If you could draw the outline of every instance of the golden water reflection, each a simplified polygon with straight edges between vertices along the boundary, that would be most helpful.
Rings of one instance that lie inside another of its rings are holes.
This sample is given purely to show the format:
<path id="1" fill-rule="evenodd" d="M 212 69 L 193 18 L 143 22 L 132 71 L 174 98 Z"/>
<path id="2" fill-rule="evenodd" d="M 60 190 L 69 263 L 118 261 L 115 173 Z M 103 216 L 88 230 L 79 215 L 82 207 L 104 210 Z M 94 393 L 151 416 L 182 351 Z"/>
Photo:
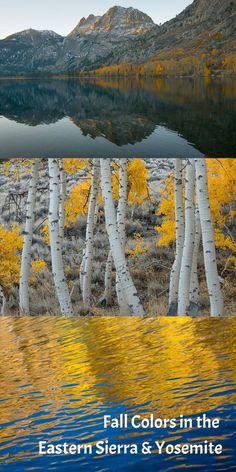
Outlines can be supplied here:
<path id="1" fill-rule="evenodd" d="M 10 445 L 15 445 L 31 431 L 36 439 L 50 430 L 50 440 L 62 437 L 67 427 L 83 440 L 92 441 L 102 433 L 102 418 L 107 409 L 121 407 L 123 411 L 144 416 L 149 412 L 161 417 L 177 417 L 181 414 L 192 416 L 202 412 L 221 411 L 225 404 L 234 407 L 236 398 L 236 319 L 198 319 L 176 318 L 142 319 L 134 317 L 124 318 L 75 318 L 69 319 L 54 317 L 23 318 L 3 317 L 0 321 L 0 439 Z"/>

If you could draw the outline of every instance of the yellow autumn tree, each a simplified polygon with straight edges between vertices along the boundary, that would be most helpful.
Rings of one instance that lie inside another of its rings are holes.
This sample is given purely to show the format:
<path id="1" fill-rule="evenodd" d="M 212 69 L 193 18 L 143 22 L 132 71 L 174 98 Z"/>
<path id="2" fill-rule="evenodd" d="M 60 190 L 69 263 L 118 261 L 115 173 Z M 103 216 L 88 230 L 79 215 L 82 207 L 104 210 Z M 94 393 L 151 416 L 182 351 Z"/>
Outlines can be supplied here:
<path id="1" fill-rule="evenodd" d="M 236 245 L 230 228 L 236 215 L 235 203 L 236 187 L 236 163 L 235 159 L 229 158 L 217 159 L 207 158 L 209 195 L 213 218 L 215 225 L 215 236 L 216 246 L 222 249 L 228 249 L 234 253 L 236 253 Z"/>
<path id="2" fill-rule="evenodd" d="M 127 170 L 128 178 L 128 205 L 142 205 L 149 198 L 148 179 L 148 171 L 146 167 L 145 163 L 143 159 L 133 159 L 129 161 Z"/>
<path id="3" fill-rule="evenodd" d="M 31 264 L 31 271 L 29 281 L 30 285 L 36 284 L 39 273 L 40 274 L 46 269 L 47 265 L 45 261 L 40 259 L 35 259 L 37 260 L 33 260 Z"/>
<path id="4" fill-rule="evenodd" d="M 19 181 L 22 177 L 22 175 L 26 175 L 30 173 L 31 172 L 32 164 L 32 159 L 18 158 L 14 158 L 4 162 L 2 170 L 3 173 L 14 180 Z"/>
<path id="5" fill-rule="evenodd" d="M 158 234 L 159 234 L 159 238 L 157 244 L 159 246 L 170 246 L 175 240 L 175 218 L 174 195 L 174 174 L 172 171 L 165 180 L 164 186 L 160 189 L 160 202 L 159 207 L 157 212 L 157 216 L 163 217 L 163 220 L 161 224 L 155 228 Z"/>
<path id="6" fill-rule="evenodd" d="M 8 292 L 14 284 L 18 284 L 20 279 L 21 259 L 21 252 L 23 245 L 23 238 L 20 234 L 19 226 L 16 223 L 11 229 L 7 229 L 2 225 L 0 225 L 0 285 Z M 31 173 L 33 159 L 18 158 L 14 158 L 4 162 L 2 170 L 4 174 L 14 181 L 20 181 L 23 175 L 27 175 Z M 38 259 L 31 262 L 30 284 L 35 282 L 39 273 L 46 267 L 45 261 Z"/>
<path id="7" fill-rule="evenodd" d="M 70 174 L 74 175 L 84 169 L 84 174 L 79 181 L 72 189 L 68 198 L 65 204 L 66 226 L 73 224 L 78 216 L 86 215 L 88 211 L 90 193 L 91 189 L 91 181 L 92 177 L 91 172 L 91 159 L 64 159 L 65 165 L 65 171 Z"/>
<path id="8" fill-rule="evenodd" d="M 0 285 L 8 292 L 12 286 L 12 285 L 19 282 L 20 272 L 20 250 L 22 249 L 23 239 L 19 233 L 19 228 L 16 224 L 10 229 L 5 229 L 3 225 L 0 225 Z"/>
<path id="9" fill-rule="evenodd" d="M 82 180 L 73 187 L 69 196 L 65 203 L 65 213 L 66 217 L 65 226 L 69 226 L 75 222 L 77 216 L 82 215 L 87 213 L 91 181 L 91 178 L 89 174 L 91 163 L 91 159 L 73 158 L 64 158 L 64 169 L 67 174 L 73 176 L 77 174 L 81 175 L 81 171 L 85 171 L 85 176 L 83 176 Z M 50 244 L 49 232 L 48 223 L 48 219 L 43 226 L 41 231 L 42 233 L 44 242 L 48 245 Z"/>
<path id="10" fill-rule="evenodd" d="M 88 159 L 76 158 L 64 158 L 64 167 L 67 174 L 74 175 L 84 169 L 89 167 L 90 163 L 90 160 Z"/>
<path id="11" fill-rule="evenodd" d="M 66 220 L 66 225 L 73 224 L 79 216 L 87 214 L 91 187 L 91 174 L 89 164 L 87 159 L 86 167 L 83 167 L 83 162 L 80 163 L 78 168 L 73 166 L 77 163 L 67 163 L 67 172 L 73 170 L 73 173 L 82 169 L 86 169 L 86 172 L 82 179 L 73 187 L 65 204 Z M 133 159 L 128 162 L 127 169 L 128 191 L 128 205 L 141 205 L 148 199 L 149 195 L 147 180 L 148 176 L 148 172 L 146 168 L 145 163 L 142 159 Z M 119 195 L 119 161 L 113 161 L 112 170 L 113 170 L 112 177 L 113 196 L 115 201 L 118 201 Z M 98 202 L 100 208 L 102 205 L 102 196 L 100 191 Z M 47 231 L 44 226 L 44 232 L 47 238 Z M 79 159 L 71 159 L 71 161 L 76 161 Z"/>
<path id="12" fill-rule="evenodd" d="M 128 161 L 127 170 L 128 199 L 128 205 L 142 205 L 149 197 L 149 192 L 147 178 L 148 180 L 148 171 L 146 167 L 145 163 L 143 159 L 136 158 Z M 119 162 L 114 161 L 113 164 L 112 185 L 113 189 L 113 196 L 116 202 L 118 201 L 119 195 Z"/>
<path id="13" fill-rule="evenodd" d="M 23 238 L 20 234 L 19 227 L 16 223 L 11 229 L 7 229 L 2 225 L 0 225 L 0 285 L 4 288 L 6 292 L 9 292 L 12 286 L 19 283 L 20 278 L 21 256 L 21 252 L 23 244 Z M 31 268 L 30 280 L 30 284 L 36 282 L 38 276 L 46 267 L 45 261 L 38 259 L 32 261 Z"/>
<path id="14" fill-rule="evenodd" d="M 88 210 L 89 199 L 91 186 L 91 177 L 89 176 L 74 186 L 71 191 L 70 195 L 65 204 L 66 222 L 67 226 L 75 222 L 77 217 L 82 215 L 86 215 Z"/>

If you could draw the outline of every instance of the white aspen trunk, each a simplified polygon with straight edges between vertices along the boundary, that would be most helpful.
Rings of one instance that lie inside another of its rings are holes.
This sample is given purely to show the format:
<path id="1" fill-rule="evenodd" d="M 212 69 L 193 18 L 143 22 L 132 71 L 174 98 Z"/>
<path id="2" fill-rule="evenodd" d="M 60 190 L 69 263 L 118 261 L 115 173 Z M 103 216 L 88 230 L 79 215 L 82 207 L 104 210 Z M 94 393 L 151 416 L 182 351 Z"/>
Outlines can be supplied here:
<path id="1" fill-rule="evenodd" d="M 98 221 L 99 208 L 98 199 L 97 200 L 95 209 L 94 218 L 94 225 L 95 223 L 95 226 Z M 100 162 L 99 165 L 100 167 Z"/>
<path id="2" fill-rule="evenodd" d="M 95 216 L 97 204 L 99 190 L 100 176 L 100 162 L 98 158 L 93 158 L 93 171 L 91 189 L 89 204 L 87 220 L 86 234 L 85 249 L 84 264 L 83 287 L 83 302 L 85 307 L 89 308 L 90 306 L 91 293 L 92 273 L 93 246 L 94 231 L 95 221 Z"/>
<path id="3" fill-rule="evenodd" d="M 224 311 L 223 297 L 221 291 L 216 259 L 216 252 L 214 238 L 214 232 L 211 212 L 209 199 L 208 188 L 207 167 L 205 158 L 195 158 L 196 177 L 197 195 L 197 202 L 199 209 L 201 225 L 204 257 L 206 276 L 211 308 L 211 316 L 222 316 Z"/>
<path id="4" fill-rule="evenodd" d="M 126 238 L 125 225 L 126 216 L 127 208 L 127 200 L 128 196 L 127 187 L 127 169 L 128 159 L 123 158 L 119 160 L 120 169 L 119 174 L 119 198 L 117 210 L 117 223 L 120 236 L 120 239 L 123 250 L 125 251 Z"/>
<path id="5" fill-rule="evenodd" d="M 110 246 L 119 282 L 122 292 L 126 298 L 129 306 L 129 313 L 121 313 L 125 315 L 131 314 L 136 315 L 144 315 L 145 313 L 140 301 L 129 271 L 120 239 L 116 217 L 115 207 L 112 194 L 110 159 L 102 158 L 100 161 L 101 165 L 102 185 L 102 190 L 104 205 L 106 225 Z"/>
<path id="6" fill-rule="evenodd" d="M 29 277 L 31 266 L 31 252 L 32 248 L 33 228 L 35 220 L 35 209 L 37 186 L 39 166 L 39 159 L 34 159 L 32 166 L 32 172 L 30 180 L 27 202 L 26 207 L 26 220 L 24 232 L 24 239 L 21 260 L 20 284 L 19 289 L 20 315 L 30 315 L 29 292 Z"/>
<path id="7" fill-rule="evenodd" d="M 106 305 L 106 306 L 110 306 L 112 303 L 112 271 L 113 261 L 112 254 L 111 250 L 110 250 L 107 258 L 105 272 L 105 285 L 104 298 Z"/>
<path id="8" fill-rule="evenodd" d="M 51 252 L 52 268 L 55 287 L 62 315 L 67 316 L 73 315 L 73 310 L 68 289 L 65 278 L 63 266 L 61 242 L 59 227 L 59 210 L 60 186 L 58 160 L 53 158 L 48 158 L 49 170 L 50 192 L 49 215 L 49 228 Z"/>
<path id="9" fill-rule="evenodd" d="M 176 226 L 176 249 L 175 260 L 171 270 L 170 281 L 169 298 L 170 314 L 177 315 L 178 294 L 179 284 L 179 279 L 181 266 L 183 251 L 184 242 L 185 226 L 184 218 L 183 197 L 183 163 L 182 159 L 176 158 L 174 161 L 175 167 L 174 186 L 175 204 Z"/>
<path id="10" fill-rule="evenodd" d="M 61 242 L 61 246 L 63 246 L 64 235 L 65 217 L 65 208 L 66 188 L 66 175 L 64 165 L 64 159 L 60 159 L 59 165 L 60 183 L 60 187 L 59 208 L 59 234 Z"/>
<path id="11" fill-rule="evenodd" d="M 194 203 L 195 189 L 195 168 L 194 163 L 189 158 L 186 165 L 185 190 L 185 235 L 183 253 L 180 273 L 178 297 L 178 316 L 187 316 L 189 311 L 190 297 L 190 286 L 192 267 L 194 247 L 195 237 L 195 207 Z"/>
<path id="12" fill-rule="evenodd" d="M 83 286 L 84 280 L 85 264 L 85 260 L 86 246 L 84 246 L 82 255 L 82 259 L 80 267 L 79 278 L 79 284 L 81 293 L 83 296 Z M 97 223 L 99 208 L 98 202 L 97 200 L 94 216 L 94 224 L 96 224 Z"/>
<path id="13" fill-rule="evenodd" d="M 84 245 L 82 256 L 82 259 L 80 267 L 79 278 L 79 282 L 81 294 L 83 295 L 83 283 L 84 279 L 85 265 L 85 251 L 86 249 Z"/>
<path id="14" fill-rule="evenodd" d="M 122 158 L 119 161 L 120 166 L 119 177 L 119 198 L 117 210 L 117 218 L 118 232 L 119 230 L 121 244 L 124 252 L 125 253 L 126 236 L 125 231 L 125 223 L 127 207 L 127 167 L 128 159 Z M 112 255 L 111 251 L 109 251 L 106 264 L 105 275 L 105 287 L 104 298 L 108 306 L 112 304 L 112 270 L 113 262 Z M 118 302 L 121 310 L 126 312 L 129 308 L 126 300 L 122 296 L 117 277 L 116 278 L 116 287 Z"/>
<path id="15" fill-rule="evenodd" d="M 194 247 L 192 265 L 191 275 L 190 288 L 190 302 L 194 303 L 197 305 L 199 304 L 200 296 L 199 290 L 198 269 L 198 258 L 201 239 L 201 229 L 200 216 L 198 206 L 196 206 L 195 213 L 195 236 Z"/>
<path id="16" fill-rule="evenodd" d="M 120 237 L 121 246 L 125 256 L 126 235 L 125 228 L 125 224 L 127 208 L 127 200 L 128 196 L 127 185 L 127 169 L 128 159 L 122 157 L 119 161 L 120 168 L 119 173 L 119 197 L 117 211 L 117 224 L 118 230 Z M 130 309 L 126 298 L 121 288 L 118 277 L 116 274 L 116 291 L 119 305 L 122 312 L 126 312 Z"/>
<path id="17" fill-rule="evenodd" d="M 1 307 L 0 311 L 1 315 L 5 315 L 6 313 L 6 306 L 7 302 L 3 287 L 0 284 L 0 301 Z"/>

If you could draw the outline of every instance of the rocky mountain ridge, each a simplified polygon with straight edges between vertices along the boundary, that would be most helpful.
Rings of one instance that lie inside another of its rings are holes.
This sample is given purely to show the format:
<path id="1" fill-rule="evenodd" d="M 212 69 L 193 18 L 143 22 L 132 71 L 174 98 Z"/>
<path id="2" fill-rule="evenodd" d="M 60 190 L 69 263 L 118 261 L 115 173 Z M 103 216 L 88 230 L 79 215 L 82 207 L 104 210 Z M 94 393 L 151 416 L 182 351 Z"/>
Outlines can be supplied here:
<path id="1" fill-rule="evenodd" d="M 100 34 L 111 34 L 121 36 L 121 34 L 128 36 L 145 33 L 154 27 L 154 22 L 149 16 L 142 12 L 131 7 L 130 8 L 126 8 L 118 6 L 114 6 L 107 11 L 103 16 L 99 16 L 89 15 L 88 18 L 82 18 L 77 25 L 68 36 L 70 37 L 78 37 L 79 35 Z"/>
<path id="2" fill-rule="evenodd" d="M 147 53 L 151 58 L 163 51 L 168 51 L 169 49 L 182 47 L 187 49 L 191 47 L 195 41 L 200 50 L 202 44 L 206 43 L 207 47 L 214 45 L 214 40 L 218 48 L 222 48 L 226 44 L 233 44 L 236 39 L 236 0 L 199 0 L 195 0 L 187 8 L 173 19 L 162 25 L 157 31 L 156 27 L 145 35 L 145 41 L 138 38 L 133 46 L 138 52 L 138 60 L 141 61 L 147 57 Z M 120 53 L 121 57 L 123 53 L 121 49 Z"/>
<path id="3" fill-rule="evenodd" d="M 112 7 L 102 16 L 89 15 L 87 19 L 83 17 L 67 37 L 63 37 L 51 31 L 38 31 L 30 29 L 12 35 L 0 41 L 0 75 L 9 75 L 56 74 L 76 73 L 82 70 L 90 70 L 106 65 L 128 62 L 134 64 L 151 59 L 161 52 L 170 50 L 177 47 L 188 47 L 195 38 L 208 39 L 218 35 L 220 39 L 219 48 L 228 41 L 232 41 L 236 38 L 235 20 L 236 0 L 194 0 L 194 2 L 175 18 L 160 26 L 156 25 L 148 15 L 136 9 L 116 6 Z"/>

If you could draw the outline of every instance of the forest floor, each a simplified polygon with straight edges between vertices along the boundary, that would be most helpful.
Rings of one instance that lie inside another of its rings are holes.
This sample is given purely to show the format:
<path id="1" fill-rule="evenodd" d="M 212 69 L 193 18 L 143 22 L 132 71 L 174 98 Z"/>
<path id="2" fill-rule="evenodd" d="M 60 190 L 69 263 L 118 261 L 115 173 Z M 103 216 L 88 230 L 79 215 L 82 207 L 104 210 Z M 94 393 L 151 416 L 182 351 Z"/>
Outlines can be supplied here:
<path id="1" fill-rule="evenodd" d="M 170 247 L 157 247 L 158 235 L 154 228 L 161 223 L 162 219 L 156 215 L 158 204 L 158 190 L 168 170 L 164 164 L 162 171 L 158 170 L 158 177 L 155 173 L 156 169 L 150 169 L 152 190 L 155 194 L 156 201 L 149 202 L 143 206 L 133 208 L 129 208 L 126 223 L 126 230 L 127 238 L 126 253 L 134 282 L 147 314 L 151 316 L 159 316 L 166 315 L 168 310 L 168 290 L 170 273 L 174 258 L 174 249 Z M 41 224 L 47 218 L 48 204 L 48 193 L 43 181 L 38 200 L 36 216 L 37 221 L 33 242 L 33 259 L 43 259 L 47 264 L 47 268 L 42 271 L 32 283 L 30 287 L 31 315 L 59 315 L 59 308 L 56 300 L 50 264 L 50 250 L 43 240 L 41 232 Z M 83 308 L 79 286 L 79 271 L 85 239 L 86 225 L 86 216 L 80 216 L 72 227 L 66 229 L 63 253 L 65 272 L 72 298 L 75 314 L 79 316 L 88 314 Z M 115 272 L 113 269 L 113 282 L 114 306 L 103 308 L 99 301 L 103 298 L 105 268 L 109 247 L 103 214 L 98 218 L 94 238 L 94 253 L 92 287 L 92 307 L 90 315 L 118 315 L 118 309 L 115 292 Z M 3 176 L 0 168 L 0 222 L 9 228 L 16 220 L 21 226 L 24 220 L 24 216 L 27 183 L 27 177 L 13 184 L 9 180 L 7 176 Z M 223 290 L 227 315 L 236 315 L 236 297 L 235 274 L 225 269 L 226 261 L 222 252 L 218 253 L 219 272 L 224 279 Z M 200 253 L 200 268 L 199 273 L 201 300 L 201 305 L 204 313 L 209 314 L 209 299 L 206 286 L 203 265 L 203 257 Z M 9 314 L 18 314 L 18 286 L 13 286 L 8 302 Z M 9 204 L 9 194 L 22 196 Z M 136 250 L 133 256 L 132 251 L 138 246 L 142 247 L 140 253 Z M 74 183 L 74 177 L 70 183 L 71 188 Z"/>

